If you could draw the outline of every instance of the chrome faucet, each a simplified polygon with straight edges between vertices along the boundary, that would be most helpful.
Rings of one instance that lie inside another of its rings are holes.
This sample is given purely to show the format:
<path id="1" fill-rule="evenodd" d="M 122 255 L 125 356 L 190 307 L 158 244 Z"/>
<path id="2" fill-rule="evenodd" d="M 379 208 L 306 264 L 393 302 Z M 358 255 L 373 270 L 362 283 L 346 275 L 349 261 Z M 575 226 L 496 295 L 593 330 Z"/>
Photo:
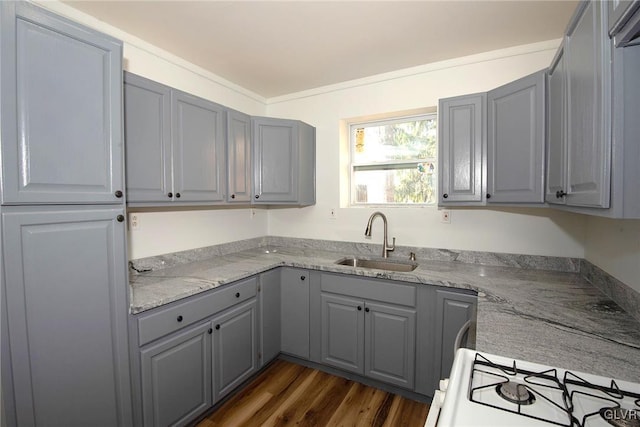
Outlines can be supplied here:
<path id="1" fill-rule="evenodd" d="M 387 219 L 385 215 L 381 212 L 377 211 L 372 214 L 369 218 L 365 232 L 365 236 L 371 237 L 372 227 L 372 223 L 376 216 L 380 216 L 383 220 L 384 226 L 384 232 L 382 254 L 382 258 L 388 258 L 388 252 L 395 250 L 395 238 L 394 236 L 392 245 L 388 245 L 387 223 Z"/>

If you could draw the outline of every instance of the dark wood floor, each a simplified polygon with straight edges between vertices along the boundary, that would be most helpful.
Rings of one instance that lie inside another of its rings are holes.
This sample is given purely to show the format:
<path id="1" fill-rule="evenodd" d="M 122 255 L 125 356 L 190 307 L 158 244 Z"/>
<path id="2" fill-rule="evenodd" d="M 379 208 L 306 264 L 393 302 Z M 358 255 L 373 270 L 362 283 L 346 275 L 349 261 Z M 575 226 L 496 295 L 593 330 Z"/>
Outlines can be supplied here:
<path id="1" fill-rule="evenodd" d="M 207 418 L 199 423 L 197 427 L 262 426 L 396 426 L 419 427 L 424 425 L 428 410 L 427 404 L 417 402 L 342 378 L 281 360 L 276 360 L 262 373 L 244 389 Z"/>

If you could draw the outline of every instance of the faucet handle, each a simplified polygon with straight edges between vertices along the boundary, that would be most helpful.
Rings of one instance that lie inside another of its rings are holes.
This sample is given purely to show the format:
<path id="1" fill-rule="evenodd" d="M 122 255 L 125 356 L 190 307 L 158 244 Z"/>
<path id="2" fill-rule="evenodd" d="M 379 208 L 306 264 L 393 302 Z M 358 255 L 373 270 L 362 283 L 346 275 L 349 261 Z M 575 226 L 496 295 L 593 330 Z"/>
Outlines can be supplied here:
<path id="1" fill-rule="evenodd" d="M 393 251 L 395 249 L 395 245 L 396 239 L 394 236 L 392 239 L 392 245 L 389 247 L 388 248 L 389 251 Z"/>

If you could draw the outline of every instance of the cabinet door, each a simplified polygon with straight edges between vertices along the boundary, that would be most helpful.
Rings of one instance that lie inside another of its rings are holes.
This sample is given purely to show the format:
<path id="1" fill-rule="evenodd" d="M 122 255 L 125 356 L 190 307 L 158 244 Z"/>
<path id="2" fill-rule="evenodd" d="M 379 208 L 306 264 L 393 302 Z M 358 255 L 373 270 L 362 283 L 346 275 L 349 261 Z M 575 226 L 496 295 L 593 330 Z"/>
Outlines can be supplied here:
<path id="1" fill-rule="evenodd" d="M 254 202 L 260 203 L 277 202 L 296 202 L 298 195 L 298 129 L 296 121 L 278 119 L 262 118 L 253 118 L 254 153 Z"/>
<path id="2" fill-rule="evenodd" d="M 562 48 L 550 67 L 548 77 L 548 86 L 547 119 L 548 123 L 547 132 L 546 192 L 545 199 L 546 203 L 565 204 L 565 198 L 561 195 L 565 192 L 566 134 L 566 76 L 564 54 Z"/>
<path id="3" fill-rule="evenodd" d="M 322 363 L 360 374 L 364 374 L 364 303 L 360 300 L 323 294 L 321 294 L 321 359 Z"/>
<path id="4" fill-rule="evenodd" d="M 118 203 L 122 201 L 114 193 L 123 191 L 123 156 L 121 107 L 122 97 L 122 47 L 121 42 L 45 11 L 26 2 L 3 2 L 0 6 L 1 20 L 1 77 L 2 111 L 1 126 L 2 156 L 2 204 L 47 203 Z"/>
<path id="5" fill-rule="evenodd" d="M 224 134 L 225 112 L 223 107 L 213 103 L 173 89 L 172 94 L 173 153 L 173 168 L 174 200 L 188 202 L 210 202 L 223 201 L 225 197 L 226 178 L 225 169 L 225 147 Z"/>
<path id="6" fill-rule="evenodd" d="M 467 96 L 445 99 L 440 100 L 439 107 L 439 204 L 456 204 L 456 202 L 474 202 L 478 203 L 483 201 L 483 163 L 485 140 L 485 114 L 486 94 L 475 94 Z"/>
<path id="7" fill-rule="evenodd" d="M 281 351 L 305 359 L 309 359 L 309 300 L 310 296 L 309 277 L 309 271 L 287 268 L 283 268 L 281 272 Z"/>
<path id="8" fill-rule="evenodd" d="M 541 71 L 490 91 L 487 96 L 488 112 L 487 172 L 487 203 L 542 203 L 544 199 L 544 155 L 545 133 L 545 71 Z"/>
<path id="9" fill-rule="evenodd" d="M 565 56 L 567 75 L 568 95 L 567 186 L 567 205 L 608 208 L 610 200 L 611 148 L 610 113 L 611 109 L 610 84 L 610 42 L 604 30 L 603 9 L 607 7 L 606 2 L 586 2 L 582 13 L 568 33 L 565 44 Z"/>
<path id="10" fill-rule="evenodd" d="M 469 295 L 448 291 L 438 290 L 436 293 L 436 333 L 437 335 L 435 348 L 436 352 L 436 363 L 439 368 L 435 369 L 440 374 L 440 379 L 448 378 L 450 373 L 455 354 L 455 343 L 458 333 L 467 321 L 475 317 L 475 309 L 477 302 L 477 296 Z"/>
<path id="11" fill-rule="evenodd" d="M 183 425 L 197 416 L 213 404 L 212 393 L 211 354 L 211 323 L 207 322 L 187 329 L 176 336 L 164 340 L 141 351 L 142 391 L 144 426 L 164 426 Z"/>
<path id="12" fill-rule="evenodd" d="M 124 95 L 126 166 L 127 202 L 164 202 L 172 199 L 167 195 L 172 192 L 171 157 L 171 89 L 163 85 L 129 73 L 125 72 L 124 85 Z"/>
<path id="13" fill-rule="evenodd" d="M 217 401 L 235 388 L 257 370 L 258 361 L 257 356 L 257 317 L 256 313 L 257 303 L 255 298 L 250 301 L 213 320 L 214 328 L 213 358 L 214 364 L 215 400 Z"/>
<path id="14" fill-rule="evenodd" d="M 408 310 L 386 305 L 366 302 L 365 311 L 365 375 L 395 385 L 406 388 L 413 389 L 414 381 L 415 357 L 415 330 L 416 314 L 414 310 Z"/>
<path id="15" fill-rule="evenodd" d="M 125 223 L 115 219 L 124 212 L 119 208 L 78 207 L 74 208 L 5 208 L 2 214 L 3 258 L 9 345 L 6 350 L 10 358 L 2 361 L 11 364 L 17 425 L 49 425 L 54 419 L 56 424 L 68 426 L 90 426 L 98 420 L 105 425 L 131 425 L 131 400 L 127 329 L 128 295 L 127 268 L 125 250 Z"/>
<path id="16" fill-rule="evenodd" d="M 251 117 L 236 111 L 229 111 L 227 114 L 227 186 L 228 184 L 227 199 L 228 202 L 249 202 L 251 198 Z"/>
<path id="17" fill-rule="evenodd" d="M 261 344 L 261 351 L 260 366 L 264 365 L 273 359 L 279 354 L 281 347 L 281 268 L 276 268 L 260 275 L 260 304 L 261 332 L 260 336 Z"/>

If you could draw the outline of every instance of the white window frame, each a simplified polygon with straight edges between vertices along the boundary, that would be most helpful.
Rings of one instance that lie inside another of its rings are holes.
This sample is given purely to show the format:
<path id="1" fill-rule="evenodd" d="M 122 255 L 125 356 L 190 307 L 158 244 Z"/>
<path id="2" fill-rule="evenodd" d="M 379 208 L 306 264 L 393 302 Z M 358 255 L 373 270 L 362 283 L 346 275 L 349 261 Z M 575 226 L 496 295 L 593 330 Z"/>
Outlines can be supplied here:
<path id="1" fill-rule="evenodd" d="M 355 174 L 356 170 L 380 170 L 407 169 L 407 166 L 417 167 L 419 163 L 434 163 L 438 169 L 438 153 L 432 158 L 409 160 L 401 160 L 378 162 L 359 163 L 354 161 L 355 155 L 355 130 L 359 128 L 375 127 L 400 123 L 417 120 L 436 120 L 436 126 L 438 125 L 437 120 L 437 112 L 403 116 L 386 119 L 353 122 L 349 123 L 349 177 L 350 183 L 349 206 L 354 207 L 370 207 L 374 206 L 395 207 L 437 207 L 437 201 L 433 203 L 365 203 L 356 201 Z M 437 176 L 434 190 L 438 191 Z"/>

